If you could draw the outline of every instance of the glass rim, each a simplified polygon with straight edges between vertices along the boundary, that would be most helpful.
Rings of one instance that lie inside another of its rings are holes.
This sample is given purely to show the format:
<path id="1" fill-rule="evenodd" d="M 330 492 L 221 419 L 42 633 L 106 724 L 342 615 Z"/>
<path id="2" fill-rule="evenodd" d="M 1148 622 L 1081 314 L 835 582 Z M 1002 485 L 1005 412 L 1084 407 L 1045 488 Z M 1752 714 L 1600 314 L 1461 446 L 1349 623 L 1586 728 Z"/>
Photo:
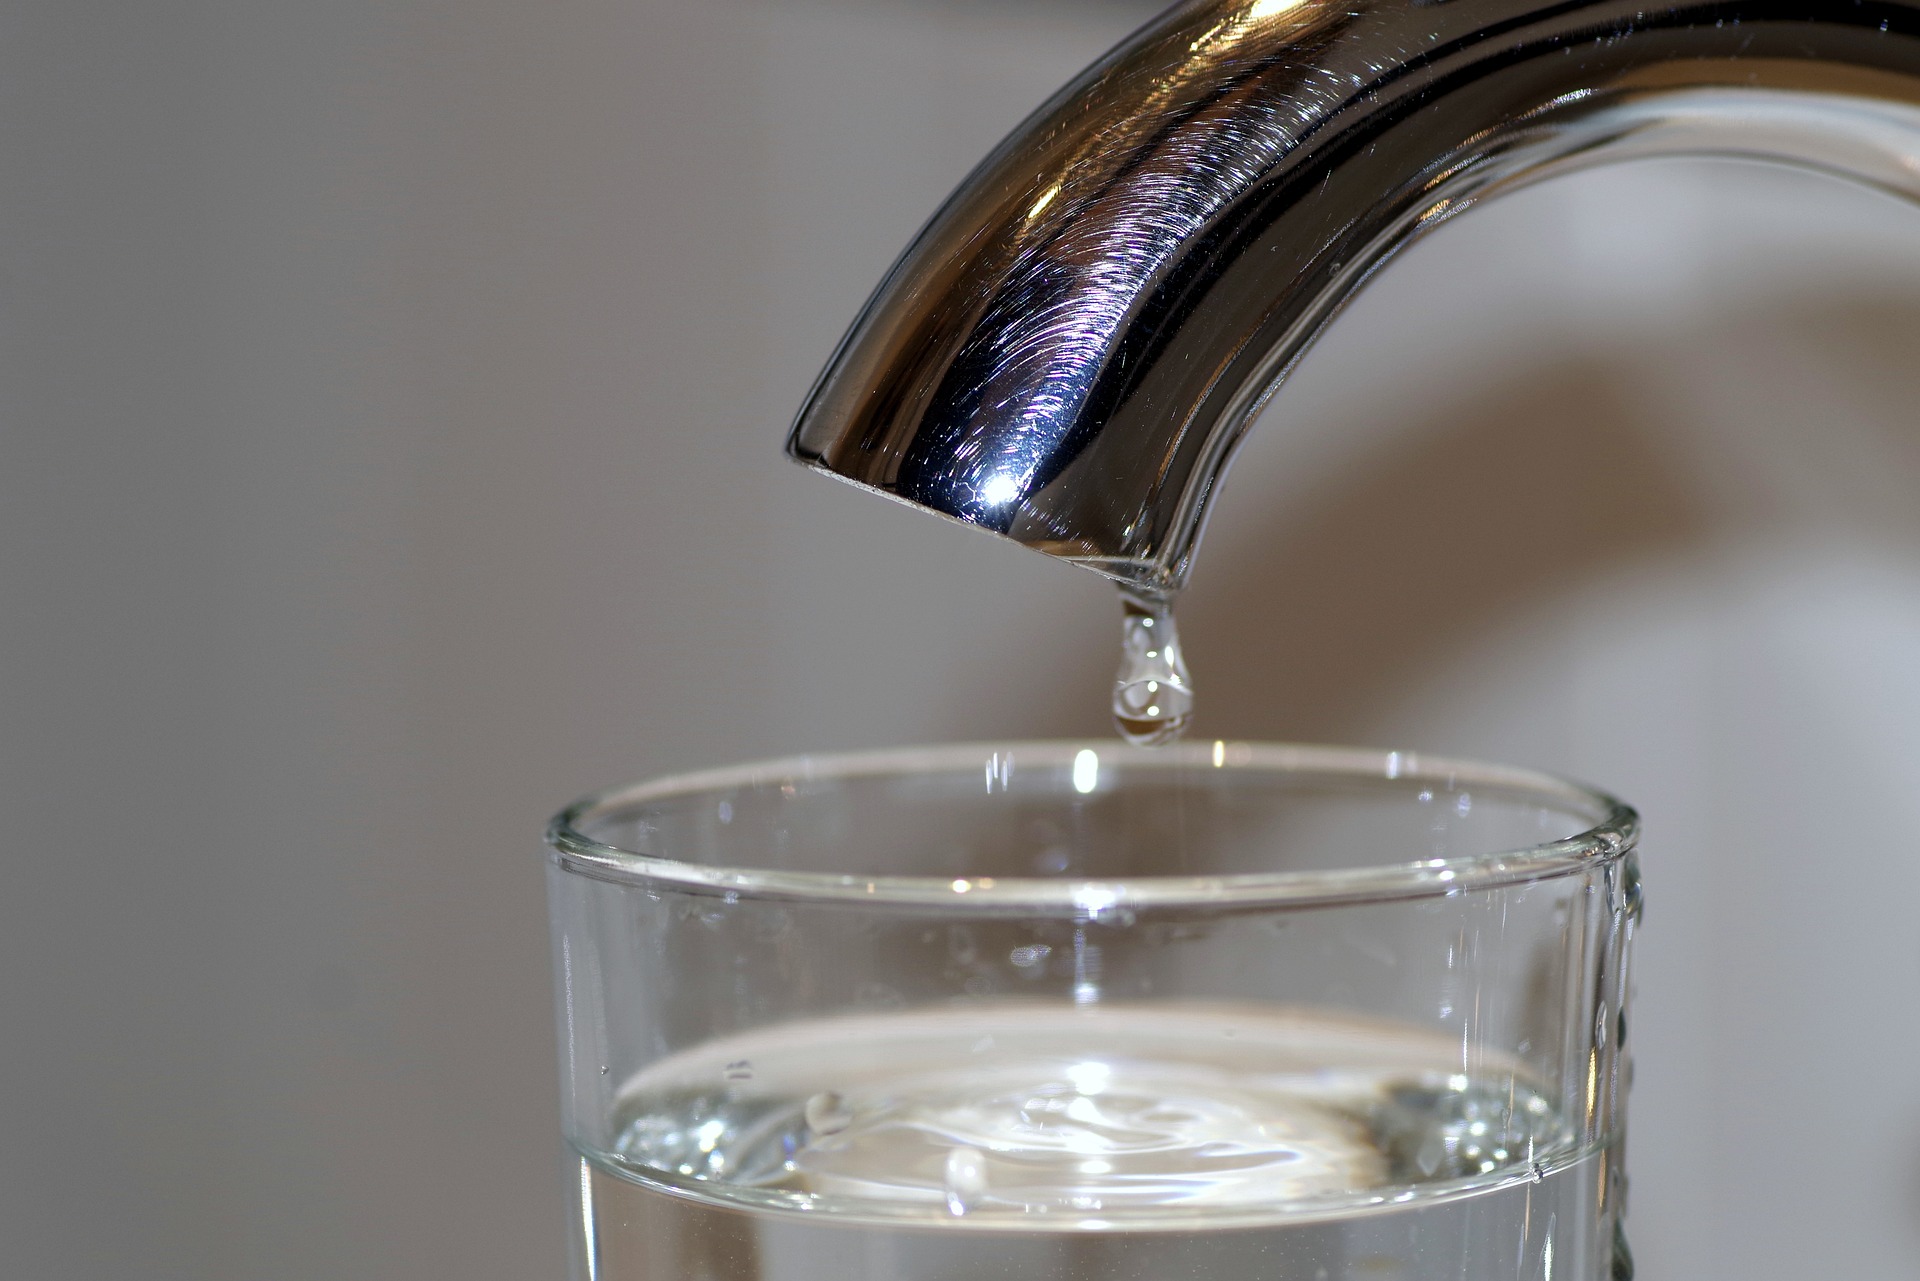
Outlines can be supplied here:
<path id="1" fill-rule="evenodd" d="M 795 756 L 679 774 L 593 792 L 556 814 L 545 832 L 550 858 L 566 872 L 678 894 L 735 896 L 760 900 L 933 909 L 974 916 L 1040 911 L 1096 918 L 1126 911 L 1173 908 L 1217 910 L 1350 904 L 1452 896 L 1557 877 L 1622 858 L 1638 846 L 1639 814 L 1612 794 L 1554 775 L 1524 768 L 1403 751 L 1211 739 L 1143 750 L 1115 741 L 1039 740 L 973 743 Z M 595 820 L 653 802 L 717 791 L 846 779 L 976 770 L 995 753 L 1013 753 L 1064 770 L 1085 750 L 1119 753 L 1132 764 L 1244 769 L 1333 782 L 1463 784 L 1600 818 L 1574 835 L 1532 846 L 1449 858 L 1418 859 L 1357 868 L 1111 878 L 1027 877 L 957 878 L 826 873 L 692 863 L 625 849 L 593 839 L 582 829 Z"/>

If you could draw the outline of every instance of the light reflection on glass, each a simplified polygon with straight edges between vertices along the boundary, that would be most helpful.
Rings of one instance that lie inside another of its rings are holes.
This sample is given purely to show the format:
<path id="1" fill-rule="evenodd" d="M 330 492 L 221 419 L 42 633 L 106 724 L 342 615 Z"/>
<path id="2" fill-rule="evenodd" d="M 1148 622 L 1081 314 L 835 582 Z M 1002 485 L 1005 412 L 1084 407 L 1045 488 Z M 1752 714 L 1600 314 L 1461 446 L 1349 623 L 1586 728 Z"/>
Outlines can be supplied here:
<path id="1" fill-rule="evenodd" d="M 1072 784 L 1076 792 L 1088 795 L 1097 789 L 1099 777 L 1099 760 L 1096 752 L 1089 749 L 1082 749 L 1076 754 L 1072 767 Z"/>
<path id="2" fill-rule="evenodd" d="M 1096 1061 L 1078 1063 L 1067 1069 L 1067 1075 L 1077 1092 L 1082 1095 L 1098 1095 L 1108 1087 L 1112 1069 L 1108 1064 Z"/>

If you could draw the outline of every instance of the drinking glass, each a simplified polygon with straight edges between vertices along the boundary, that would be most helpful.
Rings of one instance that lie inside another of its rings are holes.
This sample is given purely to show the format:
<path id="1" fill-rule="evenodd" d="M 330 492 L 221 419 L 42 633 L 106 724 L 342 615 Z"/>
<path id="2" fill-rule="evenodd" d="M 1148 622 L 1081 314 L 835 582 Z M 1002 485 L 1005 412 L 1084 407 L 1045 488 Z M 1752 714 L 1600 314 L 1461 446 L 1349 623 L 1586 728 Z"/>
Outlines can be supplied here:
<path id="1" fill-rule="evenodd" d="M 1632 1275 L 1620 1233 L 1628 947 L 1639 912 L 1635 814 L 1610 796 L 1529 771 L 1397 753 L 1216 742 L 1144 750 L 1106 743 L 967 746 L 797 759 L 675 778 L 589 797 L 558 816 L 548 833 L 575 1281 L 1167 1281 L 1588 1281 Z"/>

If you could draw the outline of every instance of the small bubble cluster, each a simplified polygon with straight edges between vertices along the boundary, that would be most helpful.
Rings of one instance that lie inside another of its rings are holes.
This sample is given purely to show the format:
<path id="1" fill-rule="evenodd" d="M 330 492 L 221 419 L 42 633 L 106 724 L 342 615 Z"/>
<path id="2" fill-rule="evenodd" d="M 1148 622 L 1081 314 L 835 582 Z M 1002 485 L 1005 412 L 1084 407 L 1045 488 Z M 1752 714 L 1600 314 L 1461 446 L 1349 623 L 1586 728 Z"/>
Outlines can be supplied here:
<path id="1" fill-rule="evenodd" d="M 1444 1087 L 1404 1086 L 1391 1091 L 1388 1102 L 1373 1118 L 1376 1142 L 1388 1155 L 1400 1177 L 1415 1183 L 1466 1178 L 1533 1161 L 1535 1152 L 1553 1149 L 1562 1141 L 1561 1125 L 1547 1099 L 1516 1084 L 1506 1089 L 1461 1080 Z"/>

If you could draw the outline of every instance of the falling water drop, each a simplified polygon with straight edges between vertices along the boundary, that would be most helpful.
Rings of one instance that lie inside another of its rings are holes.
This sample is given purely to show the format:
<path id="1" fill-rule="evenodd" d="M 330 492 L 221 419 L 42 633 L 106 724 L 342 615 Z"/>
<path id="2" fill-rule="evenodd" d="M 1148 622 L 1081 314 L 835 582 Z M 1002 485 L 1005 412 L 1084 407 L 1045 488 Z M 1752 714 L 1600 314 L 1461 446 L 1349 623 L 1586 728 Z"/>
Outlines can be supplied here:
<path id="1" fill-rule="evenodd" d="M 1185 730 L 1192 716 L 1193 693 L 1168 600 L 1123 589 L 1122 659 L 1116 679 L 1112 707 L 1115 724 L 1122 737 L 1136 746 L 1158 746 L 1176 741 Z"/>

